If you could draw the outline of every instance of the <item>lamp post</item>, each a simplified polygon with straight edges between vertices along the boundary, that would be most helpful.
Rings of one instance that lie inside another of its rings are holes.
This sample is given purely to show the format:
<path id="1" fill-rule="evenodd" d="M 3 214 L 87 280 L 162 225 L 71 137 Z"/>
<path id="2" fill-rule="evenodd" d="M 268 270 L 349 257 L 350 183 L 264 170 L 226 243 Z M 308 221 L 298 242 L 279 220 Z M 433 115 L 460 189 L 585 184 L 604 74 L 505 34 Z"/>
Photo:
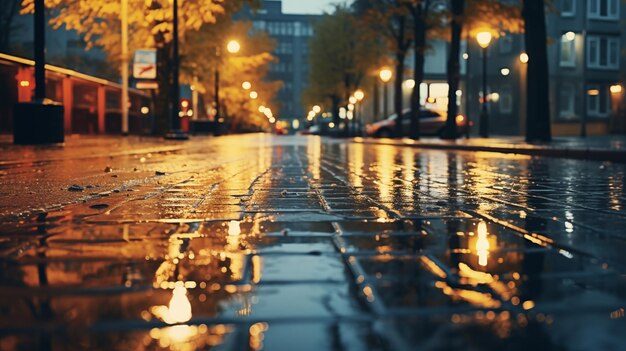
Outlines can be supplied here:
<path id="1" fill-rule="evenodd" d="M 220 73 L 219 70 L 219 62 L 221 54 L 220 46 L 216 46 L 216 58 L 215 73 L 214 71 L 215 77 L 215 93 L 214 97 L 215 113 L 215 120 L 219 122 L 219 118 L 221 117 L 220 111 L 219 90 Z M 230 40 L 227 44 L 226 48 L 229 53 L 234 54 L 239 52 L 241 48 L 240 44 L 235 40 Z M 245 86 L 242 83 L 242 87 L 247 90 Z M 250 82 L 243 82 L 246 83 Z"/>
<path id="2" fill-rule="evenodd" d="M 489 136 L 488 114 L 487 111 L 487 49 L 491 41 L 492 37 L 490 32 L 485 31 L 478 33 L 476 38 L 479 45 L 482 49 L 483 67 L 483 82 L 482 92 L 483 98 L 481 111 L 480 118 L 480 129 L 479 127 L 480 136 L 485 138 Z"/>
<path id="3" fill-rule="evenodd" d="M 380 70 L 379 76 L 381 80 L 383 83 L 383 91 L 384 97 L 383 116 L 382 120 L 388 117 L 388 85 L 387 83 L 391 80 L 393 75 L 392 71 L 388 68 L 384 68 Z"/>
<path id="4" fill-rule="evenodd" d="M 357 116 L 362 117 L 358 112 L 361 107 L 361 101 L 364 99 L 365 95 L 364 91 L 360 89 L 358 89 L 354 94 L 355 99 L 356 97 L 357 103 L 355 109 L 355 115 L 354 117 L 357 128 L 356 132 L 357 136 L 361 136 L 362 135 L 361 124 L 358 119 Z"/>
<path id="5" fill-rule="evenodd" d="M 173 0 L 173 47 L 172 70 L 173 80 L 170 106 L 171 104 L 171 128 L 170 132 L 166 134 L 165 138 L 172 140 L 186 140 L 190 137 L 180 129 L 180 117 L 179 113 L 180 107 L 179 108 L 180 93 L 179 70 L 180 63 L 179 52 L 178 20 L 178 0 Z"/>

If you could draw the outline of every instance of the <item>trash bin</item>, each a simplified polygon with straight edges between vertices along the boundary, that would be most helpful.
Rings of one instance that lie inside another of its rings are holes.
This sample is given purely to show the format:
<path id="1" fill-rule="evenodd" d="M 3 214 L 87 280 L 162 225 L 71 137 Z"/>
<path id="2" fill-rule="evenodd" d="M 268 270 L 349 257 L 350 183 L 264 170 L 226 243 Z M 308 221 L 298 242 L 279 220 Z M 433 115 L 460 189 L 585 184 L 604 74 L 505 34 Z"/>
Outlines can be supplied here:
<path id="1" fill-rule="evenodd" d="M 60 143 L 64 142 L 64 105 L 45 98 L 43 101 L 36 101 L 16 104 L 13 117 L 13 128 L 14 144 L 28 145 L 33 144 L 37 144 Z"/>

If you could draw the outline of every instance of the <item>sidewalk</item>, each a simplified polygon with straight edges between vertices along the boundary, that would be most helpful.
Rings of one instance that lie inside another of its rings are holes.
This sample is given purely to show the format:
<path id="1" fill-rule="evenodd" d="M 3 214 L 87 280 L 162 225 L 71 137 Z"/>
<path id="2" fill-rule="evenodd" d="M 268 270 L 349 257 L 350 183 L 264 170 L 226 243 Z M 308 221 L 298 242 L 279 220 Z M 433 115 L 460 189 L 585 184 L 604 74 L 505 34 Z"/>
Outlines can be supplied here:
<path id="1" fill-rule="evenodd" d="M 377 144 L 401 146 L 410 146 L 420 148 L 450 150 L 477 151 L 508 153 L 552 157 L 618 162 L 622 163 L 626 162 L 626 136 L 617 135 L 609 136 L 596 136 L 584 138 L 576 137 L 555 137 L 551 143 L 526 143 L 522 137 L 505 137 L 501 136 L 490 138 L 474 138 L 468 139 L 464 138 L 454 141 L 442 140 L 438 138 L 423 138 L 419 140 L 414 140 L 406 138 L 400 139 L 354 138 L 356 142 L 367 144 Z"/>

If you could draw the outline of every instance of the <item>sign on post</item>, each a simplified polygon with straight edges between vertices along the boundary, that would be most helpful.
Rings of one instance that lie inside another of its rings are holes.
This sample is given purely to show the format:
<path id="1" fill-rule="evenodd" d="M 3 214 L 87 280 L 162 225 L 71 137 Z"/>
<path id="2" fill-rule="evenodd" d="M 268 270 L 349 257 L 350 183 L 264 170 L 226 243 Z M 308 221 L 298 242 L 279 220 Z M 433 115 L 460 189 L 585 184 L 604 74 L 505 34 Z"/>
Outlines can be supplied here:
<path id="1" fill-rule="evenodd" d="M 155 49 L 140 49 L 135 51 L 133 67 L 133 74 L 134 78 L 139 79 L 156 79 L 157 75 L 157 53 Z"/>

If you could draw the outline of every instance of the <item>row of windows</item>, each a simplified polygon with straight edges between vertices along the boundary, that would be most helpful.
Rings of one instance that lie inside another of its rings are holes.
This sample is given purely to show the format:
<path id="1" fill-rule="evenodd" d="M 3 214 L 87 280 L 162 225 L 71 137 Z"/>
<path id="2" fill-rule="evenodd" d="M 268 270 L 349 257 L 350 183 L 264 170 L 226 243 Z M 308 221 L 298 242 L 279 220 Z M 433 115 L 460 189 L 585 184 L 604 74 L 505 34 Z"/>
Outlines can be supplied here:
<path id="1" fill-rule="evenodd" d="M 588 35 L 586 49 L 586 62 L 588 68 L 601 69 L 619 69 L 620 38 L 615 36 L 604 36 Z M 560 46 L 560 53 L 559 62 L 562 67 L 576 67 L 576 35 L 569 31 L 561 37 Z"/>
<path id="2" fill-rule="evenodd" d="M 611 111 L 611 98 L 609 89 L 609 85 L 592 84 L 587 86 L 586 96 L 587 94 L 587 115 L 591 117 L 602 118 L 608 117 Z M 578 118 L 576 114 L 576 108 L 577 92 L 573 85 L 569 84 L 564 84 L 559 87 L 558 108 L 558 115 L 560 119 L 574 119 Z M 498 90 L 499 99 L 497 102 L 493 102 L 487 105 L 492 108 L 497 106 L 499 113 L 504 114 L 509 114 L 513 113 L 514 103 L 512 92 L 510 86 L 503 86 Z"/>
<path id="3" fill-rule="evenodd" d="M 611 99 L 608 85 L 593 84 L 587 86 L 586 96 L 587 94 L 587 115 L 593 117 L 598 117 L 603 118 L 609 116 L 611 109 Z M 575 110 L 577 94 L 576 90 L 573 85 L 569 84 L 561 86 L 559 90 L 559 117 L 566 119 L 576 119 L 576 114 Z"/>
<path id="4" fill-rule="evenodd" d="M 270 72 L 292 72 L 293 70 L 293 65 L 290 63 L 277 62 L 279 63 L 271 63 L 270 66 Z"/>
<path id="5" fill-rule="evenodd" d="M 264 31 L 268 32 L 271 36 L 313 36 L 314 32 L 313 28 L 309 23 L 301 22 L 273 21 L 261 21 L 257 20 L 253 22 L 253 28 L 258 31 Z"/>
<path id="6" fill-rule="evenodd" d="M 587 15 L 590 19 L 613 20 L 619 19 L 620 7 L 620 0 L 587 0 Z M 561 15 L 565 17 L 571 17 L 576 16 L 576 0 L 561 0 Z"/>

